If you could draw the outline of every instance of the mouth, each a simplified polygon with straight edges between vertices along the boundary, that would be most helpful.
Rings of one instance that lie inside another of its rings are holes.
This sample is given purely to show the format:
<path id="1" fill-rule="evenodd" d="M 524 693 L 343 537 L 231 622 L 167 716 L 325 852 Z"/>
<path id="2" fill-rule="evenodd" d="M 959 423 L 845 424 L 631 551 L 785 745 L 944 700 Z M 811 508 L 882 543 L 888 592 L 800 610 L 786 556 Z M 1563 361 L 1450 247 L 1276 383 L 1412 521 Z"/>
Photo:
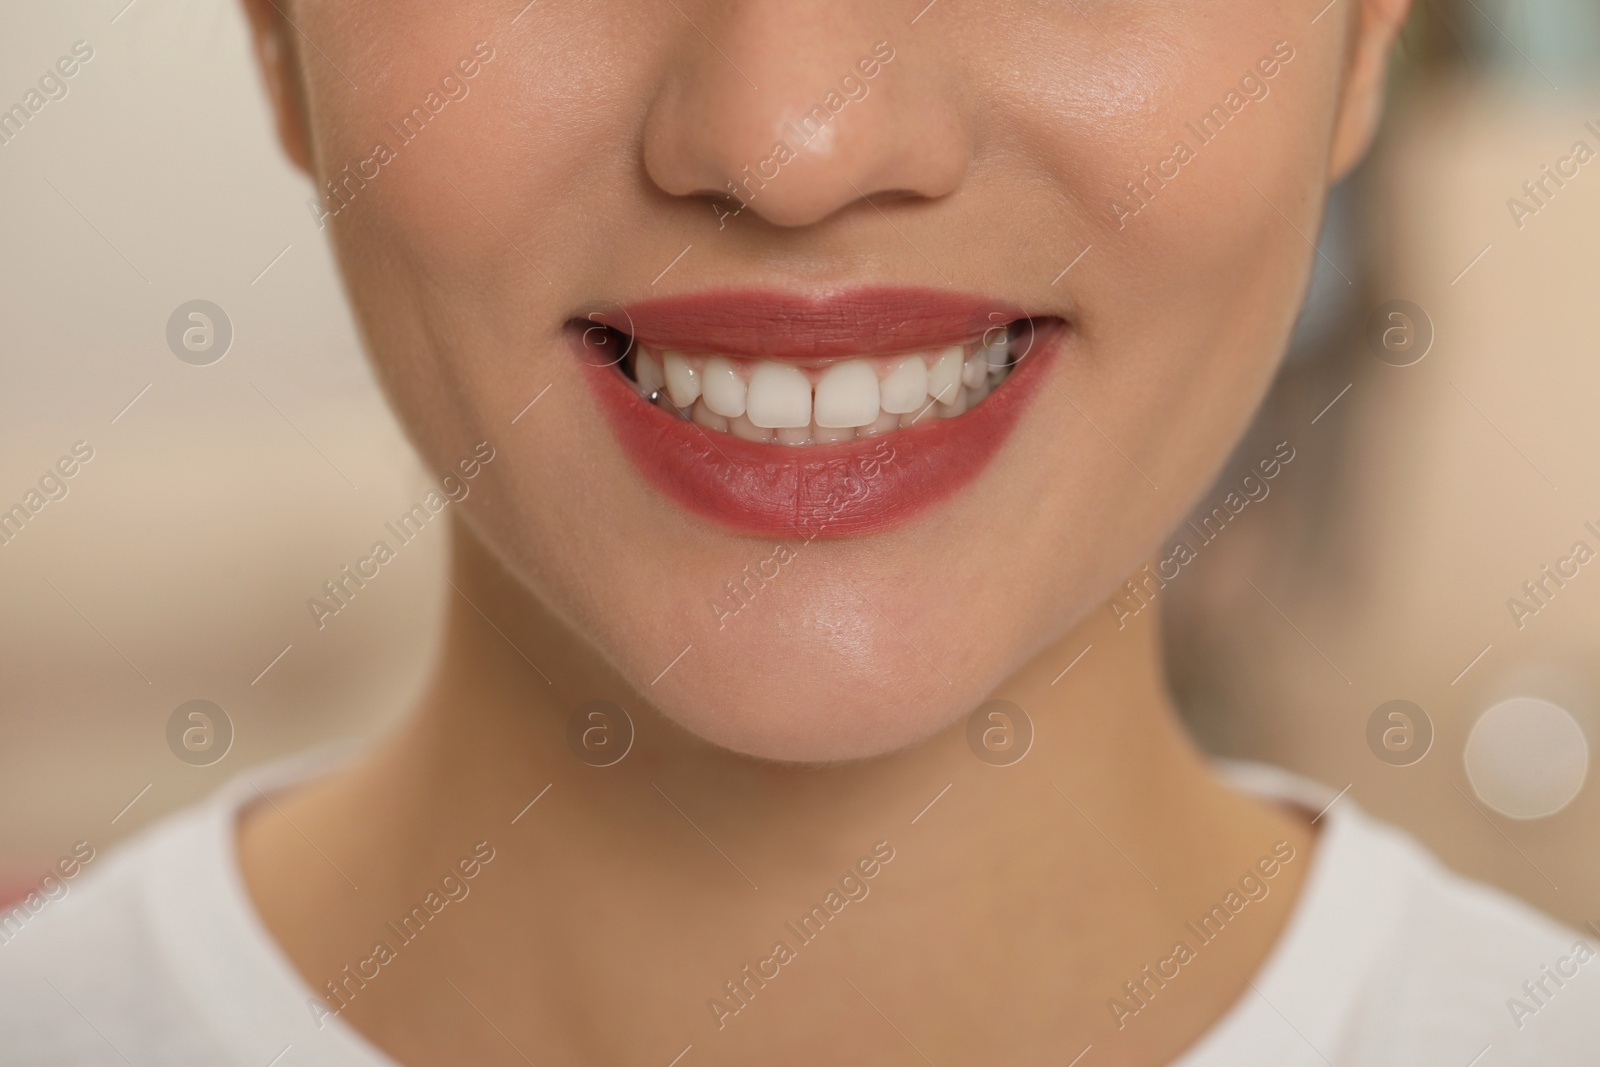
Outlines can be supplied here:
<path id="1" fill-rule="evenodd" d="M 853 290 L 818 298 L 744 291 L 661 299 L 572 319 L 567 330 L 618 440 L 646 479 L 689 510 L 738 531 L 773 538 L 838 538 L 887 530 L 946 499 L 985 469 L 1009 435 L 1066 330 L 1066 322 L 986 300 L 927 290 Z"/>

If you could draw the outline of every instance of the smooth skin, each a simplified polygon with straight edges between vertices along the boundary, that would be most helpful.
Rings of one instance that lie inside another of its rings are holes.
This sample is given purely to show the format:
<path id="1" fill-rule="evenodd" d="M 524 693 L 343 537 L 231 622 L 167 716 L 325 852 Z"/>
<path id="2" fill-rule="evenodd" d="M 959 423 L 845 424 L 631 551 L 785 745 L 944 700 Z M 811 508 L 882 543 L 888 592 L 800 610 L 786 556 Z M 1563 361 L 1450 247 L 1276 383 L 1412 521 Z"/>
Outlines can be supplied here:
<path id="1" fill-rule="evenodd" d="M 665 1063 L 692 1042 L 686 1063 L 1056 1063 L 1093 1044 L 1097 1064 L 1160 1065 L 1192 1043 L 1240 997 L 1281 931 L 1316 848 L 1308 819 L 1222 787 L 1184 732 L 1163 682 L 1156 610 L 1119 629 L 1105 603 L 1206 489 L 1269 385 L 1305 288 L 1326 189 L 1365 153 L 1380 114 L 1383 73 L 1407 0 L 1345 0 L 1322 13 L 1300 0 L 939 4 L 709 0 L 641 3 L 246 0 L 285 150 L 320 186 L 384 139 L 395 155 L 326 225 L 376 370 L 421 455 L 442 472 L 489 440 L 497 453 L 454 514 L 451 616 L 432 678 L 404 726 L 356 765 L 247 813 L 238 837 L 245 879 L 267 926 L 314 990 L 358 960 L 479 840 L 497 850 L 470 891 L 359 993 L 341 1017 L 404 1065 Z M 962 492 L 897 530 L 804 547 L 779 579 L 721 629 L 706 601 L 774 547 L 692 516 L 637 476 L 584 386 L 563 330 L 574 314 L 652 296 L 752 285 L 806 291 L 872 284 L 932 285 L 991 294 L 1073 322 L 1074 338 L 995 463 Z M 808 152 L 723 226 L 714 192 L 770 152 L 775 129 L 819 101 L 880 40 L 896 57 L 838 117 L 826 151 Z M 720 1030 L 707 1004 L 879 840 L 896 850 L 870 887 Z M 1120 1030 L 1107 1006 L 1280 841 L 1297 853 L 1245 913 Z M 629 708 L 638 733 L 627 759 L 603 770 L 580 763 L 565 743 L 570 713 L 597 697 Z M 967 749 L 966 716 L 991 697 L 1026 708 L 1038 735 L 1021 763 L 996 769 Z M 1282 41 L 1295 55 L 1209 145 L 1184 133 Z M 482 41 L 495 55 L 410 145 L 388 130 Z M 1109 204 L 1183 139 L 1196 156 L 1123 226 Z M 548 385 L 532 415 L 509 420 Z"/>

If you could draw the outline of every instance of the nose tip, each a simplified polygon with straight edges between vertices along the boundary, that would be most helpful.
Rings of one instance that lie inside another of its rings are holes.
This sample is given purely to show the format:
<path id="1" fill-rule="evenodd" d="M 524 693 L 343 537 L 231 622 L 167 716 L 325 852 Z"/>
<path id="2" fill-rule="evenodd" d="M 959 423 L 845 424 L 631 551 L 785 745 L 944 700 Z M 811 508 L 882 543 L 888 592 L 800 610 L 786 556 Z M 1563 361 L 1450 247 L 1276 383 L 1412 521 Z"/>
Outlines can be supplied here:
<path id="1" fill-rule="evenodd" d="M 751 4 L 727 24 L 726 41 L 709 43 L 698 35 L 682 42 L 684 62 L 674 65 L 651 108 L 644 139 L 645 170 L 657 188 L 676 197 L 715 197 L 780 227 L 815 225 L 862 198 L 940 198 L 960 187 L 971 156 L 967 124 L 934 71 L 910 62 L 886 39 L 834 30 L 825 38 L 796 43 L 793 32 L 807 26 L 839 24 L 781 13 L 781 4 Z"/>

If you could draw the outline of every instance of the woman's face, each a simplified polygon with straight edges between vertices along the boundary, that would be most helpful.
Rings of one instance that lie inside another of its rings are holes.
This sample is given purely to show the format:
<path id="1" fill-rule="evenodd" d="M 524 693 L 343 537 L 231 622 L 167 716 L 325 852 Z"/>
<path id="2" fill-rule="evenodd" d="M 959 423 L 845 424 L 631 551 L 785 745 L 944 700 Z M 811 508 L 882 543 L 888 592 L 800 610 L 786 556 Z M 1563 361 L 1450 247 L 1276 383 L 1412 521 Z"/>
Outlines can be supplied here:
<path id="1" fill-rule="evenodd" d="M 1326 185 L 1364 146 L 1374 90 L 1346 69 L 1362 51 L 1359 0 L 1325 11 L 1303 0 L 1218 4 L 1187 0 L 847 2 L 487 0 L 297 0 L 278 39 L 290 94 L 281 116 L 292 151 L 313 167 L 320 197 L 307 208 L 329 232 L 383 385 L 425 457 L 441 473 L 493 447 L 459 513 L 529 591 L 587 641 L 659 711 L 705 739 L 740 752 L 791 761 L 862 757 L 908 745 L 951 724 L 1086 617 L 1150 554 L 1208 484 L 1269 383 L 1307 280 Z"/>

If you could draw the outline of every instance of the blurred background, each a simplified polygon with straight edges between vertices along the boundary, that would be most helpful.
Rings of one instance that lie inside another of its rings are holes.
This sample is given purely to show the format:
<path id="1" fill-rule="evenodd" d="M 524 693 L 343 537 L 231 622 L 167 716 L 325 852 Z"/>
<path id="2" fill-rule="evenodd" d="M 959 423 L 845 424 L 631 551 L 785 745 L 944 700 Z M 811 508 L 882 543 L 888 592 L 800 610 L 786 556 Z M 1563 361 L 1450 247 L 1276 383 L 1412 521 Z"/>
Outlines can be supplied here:
<path id="1" fill-rule="evenodd" d="M 0 110 L 19 102 L 66 56 L 76 70 L 24 124 L 0 125 L 0 900 L 16 895 L 79 839 L 102 849 L 255 764 L 332 739 L 371 736 L 399 716 L 427 668 L 442 604 L 445 528 L 433 524 L 320 631 L 304 605 L 430 485 L 366 370 L 327 247 L 304 204 L 311 191 L 278 154 L 236 0 L 0 0 Z M 1391 107 L 1377 152 L 1335 195 L 1321 242 L 1316 281 L 1283 371 L 1257 423 L 1194 521 L 1224 507 L 1222 529 L 1160 594 L 1173 685 L 1198 737 L 1215 754 L 1275 761 L 1344 790 L 1348 799 L 1412 831 L 1456 869 L 1511 890 L 1573 924 L 1600 919 L 1600 797 L 1588 781 L 1591 739 L 1600 735 L 1600 391 L 1600 160 L 1577 162 L 1576 141 L 1600 154 L 1600 6 L 1593 0 L 1419 0 L 1395 63 Z M 1226 493 L 1283 441 L 1294 451 L 1265 496 L 1233 514 Z"/>

